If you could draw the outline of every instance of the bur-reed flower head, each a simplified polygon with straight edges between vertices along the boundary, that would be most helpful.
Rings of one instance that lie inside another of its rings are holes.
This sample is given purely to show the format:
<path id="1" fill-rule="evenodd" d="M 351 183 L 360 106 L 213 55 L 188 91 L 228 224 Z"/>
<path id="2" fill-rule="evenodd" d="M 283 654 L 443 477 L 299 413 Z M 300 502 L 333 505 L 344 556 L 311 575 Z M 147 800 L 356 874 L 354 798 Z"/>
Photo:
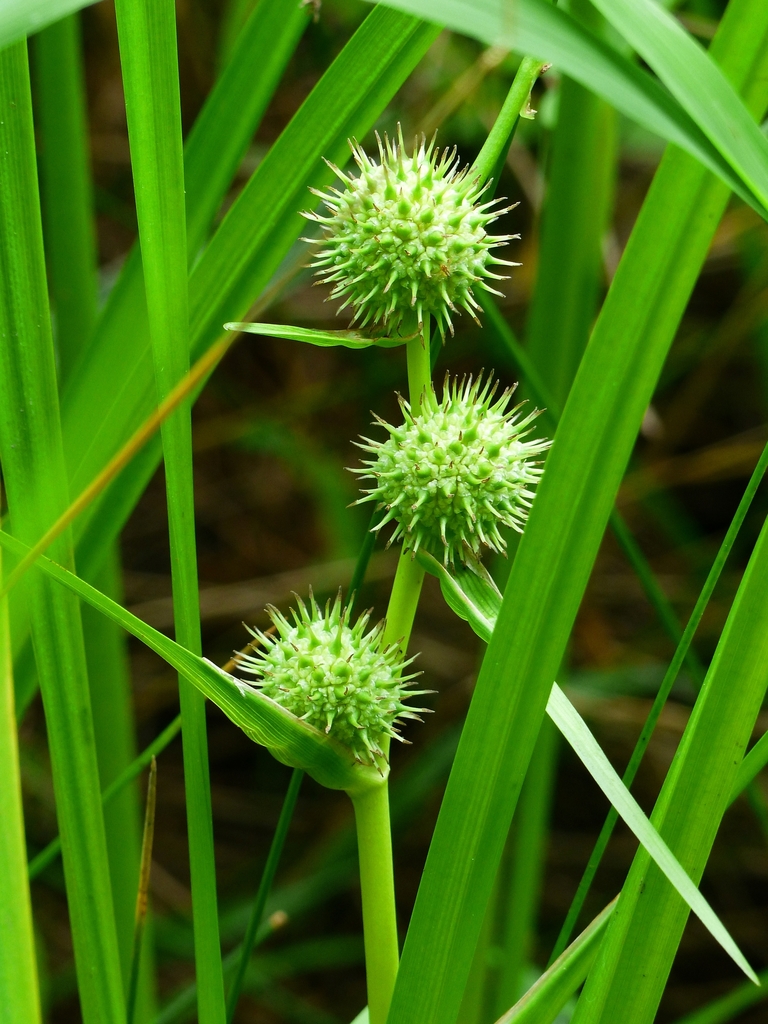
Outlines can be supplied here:
<path id="1" fill-rule="evenodd" d="M 407 156 L 399 126 L 397 141 L 378 137 L 379 163 L 367 155 L 356 142 L 349 142 L 360 173 L 356 178 L 328 163 L 345 185 L 345 190 L 313 191 L 327 205 L 329 216 L 304 212 L 304 216 L 321 224 L 326 238 L 312 265 L 321 279 L 334 285 L 330 298 L 344 299 L 339 311 L 352 306 L 352 322 L 399 332 L 404 321 L 421 326 L 427 313 L 433 315 L 443 336 L 446 328 L 453 334 L 451 315 L 463 307 L 473 318 L 479 307 L 472 290 L 478 288 L 500 295 L 487 281 L 506 279 L 491 269 L 519 265 L 493 256 L 492 250 L 519 235 L 489 235 L 486 228 L 510 208 L 498 209 L 501 200 L 480 201 L 491 183 L 482 184 L 469 168 L 460 169 L 456 149 L 439 151 L 434 140 L 414 143 L 413 153 Z"/>
<path id="2" fill-rule="evenodd" d="M 543 471 L 538 457 L 550 447 L 549 439 L 528 439 L 537 410 L 521 415 L 522 404 L 509 409 L 513 386 L 496 399 L 498 382 L 481 374 L 476 378 L 446 379 L 439 403 L 433 393 L 423 402 L 421 414 L 415 416 L 409 403 L 400 398 L 405 423 L 395 427 L 376 417 L 389 434 L 385 442 L 366 439 L 359 446 L 372 455 L 356 473 L 375 482 L 360 501 L 373 501 L 386 513 L 375 527 L 376 531 L 394 519 L 396 526 L 390 542 L 399 539 L 415 553 L 422 547 L 447 563 L 466 559 L 468 550 L 478 557 L 483 546 L 502 553 L 506 544 L 499 528 L 505 525 L 521 533 L 535 494 L 533 490 Z"/>
<path id="3" fill-rule="evenodd" d="M 350 749 L 362 764 L 373 764 L 375 757 L 383 757 L 382 744 L 388 736 L 405 743 L 396 726 L 402 718 L 421 721 L 418 713 L 429 709 L 410 707 L 404 703 L 408 698 L 428 692 L 409 689 L 419 673 L 403 674 L 414 659 L 403 660 L 397 643 L 382 647 L 384 621 L 366 633 L 370 612 L 365 612 L 352 626 L 347 623 L 347 614 L 340 595 L 320 609 L 310 591 L 309 607 L 298 597 L 298 611 L 291 609 L 292 623 L 272 605 L 267 609 L 275 628 L 274 634 L 249 629 L 261 646 L 253 655 L 239 654 L 238 663 L 243 670 L 257 677 L 255 686 L 298 718 L 323 731 Z"/>

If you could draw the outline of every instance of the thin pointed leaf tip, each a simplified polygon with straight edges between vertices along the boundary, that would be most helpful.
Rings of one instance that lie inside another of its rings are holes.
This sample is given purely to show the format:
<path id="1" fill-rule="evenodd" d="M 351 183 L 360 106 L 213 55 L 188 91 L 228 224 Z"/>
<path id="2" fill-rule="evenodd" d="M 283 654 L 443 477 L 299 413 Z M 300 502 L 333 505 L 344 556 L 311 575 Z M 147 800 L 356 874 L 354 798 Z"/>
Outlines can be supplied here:
<path id="1" fill-rule="evenodd" d="M 329 164 L 347 188 L 343 191 L 316 192 L 328 208 L 329 216 L 306 212 L 304 216 L 320 224 L 325 234 L 324 245 L 311 264 L 324 281 L 334 285 L 331 297 L 344 300 L 338 312 L 352 306 L 352 322 L 397 331 L 405 320 L 412 324 L 414 313 L 420 326 L 428 313 L 434 317 L 442 334 L 453 331 L 451 315 L 464 308 L 474 319 L 480 307 L 473 295 L 474 287 L 501 294 L 489 285 L 489 280 L 505 280 L 491 268 L 519 265 L 493 256 L 492 250 L 520 236 L 488 235 L 487 226 L 514 207 L 498 208 L 504 200 L 481 201 L 490 183 L 484 184 L 466 168 L 460 169 L 456 149 L 440 151 L 423 137 L 407 156 L 399 126 L 397 141 L 378 137 L 380 163 L 369 157 L 356 142 L 349 142 L 360 173 L 354 178 Z"/>
<path id="2" fill-rule="evenodd" d="M 403 661 L 396 643 L 382 648 L 383 621 L 366 633 L 370 613 L 361 614 L 354 626 L 348 625 L 340 594 L 322 610 L 310 592 L 309 607 L 298 598 L 298 611 L 291 609 L 292 623 L 274 607 L 267 608 L 276 630 L 273 635 L 250 629 L 262 647 L 253 655 L 238 655 L 238 664 L 245 671 L 257 677 L 256 685 L 263 693 L 297 717 L 329 735 L 350 749 L 360 763 L 370 765 L 383 757 L 387 736 L 404 742 L 397 729 L 400 718 L 420 720 L 418 713 L 429 709 L 409 707 L 404 700 L 428 692 L 409 689 L 420 672 L 405 675 L 404 671 L 413 659 Z"/>
<path id="3" fill-rule="evenodd" d="M 409 402 L 400 399 L 405 422 L 396 428 L 377 418 L 377 422 L 390 433 L 385 442 L 366 440 L 360 447 L 374 456 L 353 472 L 376 482 L 360 501 L 374 501 L 385 512 L 376 530 L 393 520 L 397 523 L 391 540 L 401 539 L 415 553 L 422 547 L 451 565 L 457 557 L 466 562 L 469 550 L 477 557 L 484 546 L 503 553 L 506 544 L 499 527 L 506 526 L 522 533 L 534 496 L 533 490 L 543 471 L 538 457 L 550 447 L 549 439 L 527 439 L 538 410 L 521 416 L 521 405 L 508 409 L 514 387 L 496 397 L 498 382 L 480 374 L 476 380 L 446 378 L 440 403 L 432 393 L 420 416 L 414 416 Z"/>

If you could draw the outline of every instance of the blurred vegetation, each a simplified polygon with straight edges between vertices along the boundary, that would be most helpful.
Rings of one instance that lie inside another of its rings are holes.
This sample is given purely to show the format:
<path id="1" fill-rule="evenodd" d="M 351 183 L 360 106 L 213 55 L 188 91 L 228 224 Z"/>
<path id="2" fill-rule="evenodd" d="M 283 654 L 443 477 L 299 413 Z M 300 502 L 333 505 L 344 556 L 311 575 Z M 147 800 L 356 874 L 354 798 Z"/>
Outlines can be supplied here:
<path id="1" fill-rule="evenodd" d="M 396 414 L 396 391 L 405 387 L 403 362 L 397 352 L 329 350 L 246 336 L 233 349 L 196 405 L 194 414 L 197 532 L 205 656 L 221 664 L 248 639 L 241 623 L 265 625 L 264 603 L 288 604 L 291 591 L 324 590 L 349 581 L 369 513 L 353 506 L 355 483 L 344 467 L 358 463 L 351 439 L 369 430 L 370 409 L 389 419 Z M 722 222 L 681 326 L 620 494 L 619 505 L 676 611 L 685 620 L 768 434 L 768 228 L 749 208 L 734 202 Z M 365 1002 L 360 915 L 351 809 L 344 797 L 305 781 L 269 906 L 271 928 L 251 967 L 237 1021 L 264 1024 L 347 1024 Z M 581 610 L 564 671 L 581 711 L 618 769 L 624 768 L 673 648 L 617 543 L 607 535 Z M 434 580 L 428 578 L 413 637 L 435 713 L 393 760 L 393 809 L 401 928 L 408 919 L 479 656 L 479 641 L 445 606 Z M 228 951 L 241 940 L 290 773 L 209 705 L 209 732 L 222 940 Z M 432 133 L 472 162 L 506 94 L 519 59 L 445 31 L 379 121 L 381 129 Z M 102 299 L 106 295 L 137 233 L 113 8 L 106 0 L 82 12 Z M 523 236 L 506 255 L 523 263 L 504 287 L 503 315 L 519 338 L 530 337 L 533 358 L 545 358 L 546 344 L 530 321 L 545 186 L 553 161 L 553 136 L 568 88 L 554 69 L 541 79 L 531 100 L 537 116 L 522 121 L 501 177 L 499 192 L 521 203 L 502 226 Z M 162 1021 L 191 1019 L 192 942 L 181 751 L 178 738 L 159 758 L 156 829 L 151 894 L 162 1001 L 179 992 L 178 1012 L 166 1012 Z M 545 964 L 608 806 L 570 750 L 559 749 L 537 905 L 528 955 L 534 964 Z M 702 888 L 753 964 L 768 961 L 768 846 L 743 798 L 727 813 Z M 236 178 L 224 209 L 370 8 L 357 0 L 327 0 L 309 25 Z M 122 539 L 126 604 L 163 630 L 172 623 L 164 484 L 159 472 L 131 518 Z M 597 288 L 604 293 L 662 152 L 660 141 L 619 118 L 595 129 L 598 141 L 615 148 L 615 179 L 605 220 Z M 251 4 L 250 0 L 179 0 L 178 17 L 184 125 L 190 127 Z M 35 883 L 33 893 L 50 1022 L 77 1020 L 75 980 L 60 863 L 52 865 Z M 738 984 L 736 969 L 694 919 L 690 921 L 658 1019 L 670 1022 Z M 35 699 L 22 724 L 22 764 L 30 851 L 41 849 L 57 830 L 40 698 Z M 173 672 L 140 645 L 130 643 L 139 749 L 147 745 L 178 713 Z M 295 249 L 278 275 L 268 319 L 312 327 L 345 327 L 304 268 L 307 247 Z M 516 379 L 515 366 L 501 338 L 487 322 L 481 330 L 465 316 L 438 358 L 438 374 L 493 366 L 506 384 Z M 684 727 L 695 689 L 684 672 L 664 713 L 634 790 L 649 811 Z M 695 640 L 698 657 L 708 662 L 768 505 L 760 491 Z M 595 915 L 618 890 L 635 850 L 635 840 L 619 825 L 590 895 L 584 921 Z M 378 549 L 361 600 L 382 614 L 395 560 Z M 722 9 L 720 0 L 691 0 L 679 14 L 706 45 Z M 497 964 L 504 922 L 488 924 L 487 963 Z M 732 1019 L 757 1024 L 767 1011 L 760 1005 Z"/>

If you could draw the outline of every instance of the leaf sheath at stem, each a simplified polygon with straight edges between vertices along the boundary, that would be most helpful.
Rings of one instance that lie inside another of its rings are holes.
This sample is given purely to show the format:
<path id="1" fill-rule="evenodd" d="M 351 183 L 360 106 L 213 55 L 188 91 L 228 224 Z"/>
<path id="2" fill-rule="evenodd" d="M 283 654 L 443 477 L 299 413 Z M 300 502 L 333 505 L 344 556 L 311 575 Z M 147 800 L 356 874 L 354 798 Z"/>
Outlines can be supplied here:
<path id="1" fill-rule="evenodd" d="M 385 781 L 379 786 L 370 788 L 353 797 L 358 842 L 363 918 L 369 1016 L 370 1024 L 386 1024 L 389 1007 L 398 969 L 399 956 L 395 904 L 388 788 Z"/>

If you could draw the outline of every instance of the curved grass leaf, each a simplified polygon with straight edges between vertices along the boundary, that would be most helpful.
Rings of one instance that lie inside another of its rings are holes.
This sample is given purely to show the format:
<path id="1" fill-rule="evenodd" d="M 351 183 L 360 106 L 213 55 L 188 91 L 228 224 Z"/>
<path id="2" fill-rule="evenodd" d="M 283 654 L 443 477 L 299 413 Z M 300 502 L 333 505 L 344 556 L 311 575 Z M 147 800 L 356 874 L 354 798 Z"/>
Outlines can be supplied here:
<path id="1" fill-rule="evenodd" d="M 5 0 L 0 6 L 0 49 L 22 38 L 33 34 L 56 21 L 72 13 L 96 2 L 96 0 Z"/>
<path id="2" fill-rule="evenodd" d="M 432 20 L 491 45 L 502 45 L 522 54 L 531 55 L 552 63 L 561 71 L 604 99 L 616 109 L 660 137 L 681 147 L 714 173 L 763 217 L 768 217 L 767 200 L 754 166 L 756 144 L 753 132 L 760 133 L 753 121 L 748 140 L 736 135 L 727 140 L 718 136 L 718 149 L 697 122 L 659 82 L 582 25 L 566 12 L 543 0 L 428 0 L 386 0 L 389 5 Z M 730 86 L 705 54 L 721 87 L 742 107 L 739 123 L 748 115 Z"/>
<path id="3" fill-rule="evenodd" d="M 750 979 L 757 984 L 757 977 L 722 924 L 651 824 L 614 769 L 581 717 L 558 685 L 553 683 L 546 709 L 548 714 L 615 809 L 671 883 L 709 931 Z M 420 553 L 417 557 L 425 567 L 438 576 L 442 589 L 451 608 L 471 625 L 481 638 L 490 643 L 502 601 L 494 587 L 468 570 L 463 570 L 460 580 L 450 573 L 432 556 Z M 479 608 L 485 604 L 485 611 L 497 607 L 497 613 L 484 614 Z M 481 587 L 486 593 L 485 599 L 477 595 Z"/>
<path id="4" fill-rule="evenodd" d="M 396 347 L 407 343 L 410 337 L 396 338 L 378 338 L 353 330 L 323 331 L 284 325 L 242 322 L 229 322 L 222 325 L 226 331 L 234 331 L 301 342 L 320 347 L 344 347 L 352 349 L 363 349 L 375 346 L 387 348 Z"/>
<path id="5" fill-rule="evenodd" d="M 600 788 L 663 874 L 716 940 L 754 984 L 759 984 L 758 978 L 719 919 L 624 785 L 581 717 L 561 689 L 554 683 L 547 706 L 547 712 L 560 730 Z"/>
<path id="6" fill-rule="evenodd" d="M 350 751 L 322 732 L 295 717 L 278 704 L 203 658 L 182 647 L 58 564 L 42 556 L 36 564 L 36 569 L 51 577 L 147 645 L 214 703 L 255 742 L 266 747 L 281 763 L 301 768 L 322 785 L 354 794 L 380 784 L 384 777 L 378 769 L 358 764 Z M 8 533 L 0 530 L 0 546 L 18 556 L 23 556 L 30 549 Z"/>
<path id="7" fill-rule="evenodd" d="M 696 881 L 700 880 L 730 796 L 736 772 L 768 687 L 768 525 L 766 521 L 748 564 L 709 670 L 650 819 L 688 873 Z M 611 1022 L 620 1019 L 628 1024 L 649 1024 L 654 1018 L 688 915 L 688 909 L 641 849 L 635 856 L 614 917 L 575 1012 L 574 1022 Z"/>
<path id="8" fill-rule="evenodd" d="M 768 206 L 768 141 L 724 74 L 702 47 L 662 5 L 649 0 L 594 0 L 597 7 L 655 72 L 762 203 Z"/>

